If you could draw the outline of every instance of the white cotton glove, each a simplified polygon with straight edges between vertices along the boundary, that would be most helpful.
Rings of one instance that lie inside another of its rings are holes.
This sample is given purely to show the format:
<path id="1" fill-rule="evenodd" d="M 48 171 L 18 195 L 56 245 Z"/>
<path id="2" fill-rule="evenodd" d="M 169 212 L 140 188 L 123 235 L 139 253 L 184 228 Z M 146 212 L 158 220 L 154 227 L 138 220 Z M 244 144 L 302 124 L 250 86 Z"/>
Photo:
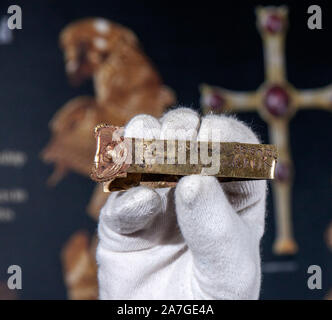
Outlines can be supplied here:
<path id="1" fill-rule="evenodd" d="M 261 277 L 259 244 L 264 231 L 266 181 L 231 182 L 220 184 L 215 177 L 194 175 L 181 178 L 176 188 L 152 189 L 140 186 L 124 192 L 113 192 L 101 212 L 98 231 L 100 241 L 97 249 L 98 275 L 101 299 L 257 299 L 259 295 Z M 259 143 L 258 139 L 252 131 L 240 121 L 230 117 L 213 115 L 204 116 L 200 125 L 199 117 L 192 109 L 180 108 L 168 112 L 159 120 L 147 115 L 140 115 L 133 118 L 126 127 L 125 136 L 150 139 L 174 139 L 185 140 L 196 139 L 206 141 L 211 138 L 211 130 L 219 132 L 219 141 L 228 142 Z"/>

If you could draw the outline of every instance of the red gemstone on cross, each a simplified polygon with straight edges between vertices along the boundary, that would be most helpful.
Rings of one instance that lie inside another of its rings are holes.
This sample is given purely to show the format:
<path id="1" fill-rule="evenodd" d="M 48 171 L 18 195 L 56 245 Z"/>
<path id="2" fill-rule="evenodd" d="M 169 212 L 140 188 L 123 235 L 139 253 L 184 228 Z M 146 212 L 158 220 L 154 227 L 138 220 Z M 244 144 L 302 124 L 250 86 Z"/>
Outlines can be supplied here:
<path id="1" fill-rule="evenodd" d="M 283 87 L 276 85 L 267 89 L 267 90 L 264 97 L 264 104 L 266 108 L 273 116 L 281 117 L 288 113 L 290 100 L 288 93 Z"/>
<path id="2" fill-rule="evenodd" d="M 207 94 L 204 99 L 204 105 L 208 106 L 209 107 L 214 111 L 219 111 L 217 112 L 223 111 L 224 105 L 225 107 L 225 102 L 226 102 L 223 96 L 222 95 L 215 92 L 210 92 L 212 93 Z"/>
<path id="3" fill-rule="evenodd" d="M 270 14 L 266 16 L 266 17 L 263 24 L 263 28 L 267 31 L 274 34 L 275 33 L 282 31 L 283 27 L 283 21 L 282 17 L 276 14 Z"/>
<path id="4" fill-rule="evenodd" d="M 275 174 L 277 181 L 282 182 L 288 182 L 291 177 L 292 170 L 291 169 L 290 165 L 286 163 L 278 162 L 276 167 Z"/>

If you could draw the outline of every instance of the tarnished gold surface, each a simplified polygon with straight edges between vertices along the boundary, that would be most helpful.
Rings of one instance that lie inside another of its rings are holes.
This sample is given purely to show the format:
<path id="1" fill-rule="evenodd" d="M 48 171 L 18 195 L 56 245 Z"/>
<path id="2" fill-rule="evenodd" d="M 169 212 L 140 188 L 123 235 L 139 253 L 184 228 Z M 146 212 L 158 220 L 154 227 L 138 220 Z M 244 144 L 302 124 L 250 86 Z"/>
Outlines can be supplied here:
<path id="1" fill-rule="evenodd" d="M 262 144 L 246 144 L 234 142 L 169 141 L 163 140 L 151 140 L 128 138 L 123 138 L 123 128 L 107 125 L 100 125 L 96 127 L 95 134 L 97 142 L 97 147 L 94 166 L 92 172 L 91 178 L 98 182 L 105 182 L 104 191 L 122 190 L 139 185 L 146 185 L 157 188 L 175 186 L 178 180 L 183 176 L 197 174 L 216 176 L 221 181 L 256 179 L 273 179 L 277 157 L 277 151 L 275 146 Z"/>

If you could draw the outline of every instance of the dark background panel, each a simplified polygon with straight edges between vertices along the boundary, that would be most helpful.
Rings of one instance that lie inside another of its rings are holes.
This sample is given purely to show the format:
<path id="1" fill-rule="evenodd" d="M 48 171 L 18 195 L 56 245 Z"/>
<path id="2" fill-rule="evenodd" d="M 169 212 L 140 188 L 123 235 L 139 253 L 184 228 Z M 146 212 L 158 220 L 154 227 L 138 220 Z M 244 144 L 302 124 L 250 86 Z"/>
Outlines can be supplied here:
<path id="1" fill-rule="evenodd" d="M 281 4 L 275 1 L 208 1 L 190 2 L 109 0 L 81 1 L 30 0 L 26 1 L 0 1 L 0 16 L 5 15 L 9 5 L 16 4 L 21 6 L 23 13 L 23 29 L 15 31 L 13 43 L 0 46 L 0 150 L 21 150 L 27 153 L 29 162 L 21 169 L 0 167 L 0 188 L 23 188 L 29 191 L 29 201 L 15 206 L 16 218 L 13 222 L 0 223 L 0 279 L 7 279 L 6 270 L 11 263 L 21 265 L 23 272 L 23 289 L 19 294 L 22 299 L 61 299 L 66 297 L 59 254 L 61 249 L 72 233 L 80 229 L 88 229 L 92 234 L 97 226 L 84 212 L 95 183 L 72 173 L 55 188 L 47 188 L 45 182 L 53 169 L 40 161 L 39 154 L 50 138 L 48 122 L 56 111 L 70 98 L 84 94 L 93 94 L 91 82 L 87 82 L 80 87 L 74 88 L 69 85 L 65 75 L 62 53 L 58 47 L 58 36 L 63 27 L 76 19 L 92 16 L 102 16 L 127 26 L 136 32 L 147 54 L 158 68 L 166 84 L 176 91 L 179 103 L 199 109 L 199 84 L 204 82 L 238 90 L 254 90 L 260 85 L 264 78 L 262 42 L 256 29 L 254 7 L 259 4 Z M 281 269 L 288 265 L 295 266 L 295 271 L 290 272 L 264 273 L 261 297 L 265 299 L 323 298 L 332 285 L 331 253 L 325 245 L 324 232 L 332 217 L 331 194 L 331 114 L 323 111 L 300 111 L 290 123 L 291 143 L 296 172 L 293 196 L 293 211 L 294 227 L 300 250 L 295 257 L 275 257 L 271 250 L 274 234 L 273 204 L 270 195 L 268 205 L 267 230 L 263 240 L 262 256 L 265 263 L 277 262 Z M 314 3 L 299 1 L 284 1 L 290 8 L 290 25 L 286 42 L 288 79 L 298 88 L 319 87 L 332 82 L 332 48 L 331 44 L 332 26 L 332 3 L 320 2 L 323 13 L 323 30 L 309 30 L 307 26 L 307 7 Z M 313 264 L 321 265 L 323 273 L 323 289 L 314 291 L 307 289 L 307 267 Z M 254 130 L 260 134 L 264 142 L 268 142 L 267 126 L 255 113 L 246 113 L 238 116 L 253 126 Z"/>

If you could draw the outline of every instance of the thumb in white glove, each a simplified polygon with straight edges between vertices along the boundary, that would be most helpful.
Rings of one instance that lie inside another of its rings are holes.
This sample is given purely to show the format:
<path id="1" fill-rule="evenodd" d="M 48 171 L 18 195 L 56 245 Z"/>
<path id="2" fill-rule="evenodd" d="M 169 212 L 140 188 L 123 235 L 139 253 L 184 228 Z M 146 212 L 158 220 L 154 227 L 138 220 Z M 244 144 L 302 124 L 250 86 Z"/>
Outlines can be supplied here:
<path id="1" fill-rule="evenodd" d="M 261 279 L 259 245 L 264 229 L 266 181 L 231 182 L 220 184 L 215 177 L 194 175 L 182 178 L 176 188 L 152 189 L 144 187 L 137 187 L 124 192 L 113 192 L 101 212 L 99 227 L 99 245 L 97 250 L 98 276 L 101 299 L 258 299 Z M 230 142 L 259 143 L 252 131 L 242 123 L 232 118 L 210 115 L 203 118 L 201 125 L 198 115 L 190 109 L 181 108 L 168 112 L 159 120 L 147 115 L 136 116 L 128 124 L 125 131 L 125 136 L 150 139 L 209 140 L 217 135 L 211 135 L 211 130 L 218 131 L 219 141 Z"/>

